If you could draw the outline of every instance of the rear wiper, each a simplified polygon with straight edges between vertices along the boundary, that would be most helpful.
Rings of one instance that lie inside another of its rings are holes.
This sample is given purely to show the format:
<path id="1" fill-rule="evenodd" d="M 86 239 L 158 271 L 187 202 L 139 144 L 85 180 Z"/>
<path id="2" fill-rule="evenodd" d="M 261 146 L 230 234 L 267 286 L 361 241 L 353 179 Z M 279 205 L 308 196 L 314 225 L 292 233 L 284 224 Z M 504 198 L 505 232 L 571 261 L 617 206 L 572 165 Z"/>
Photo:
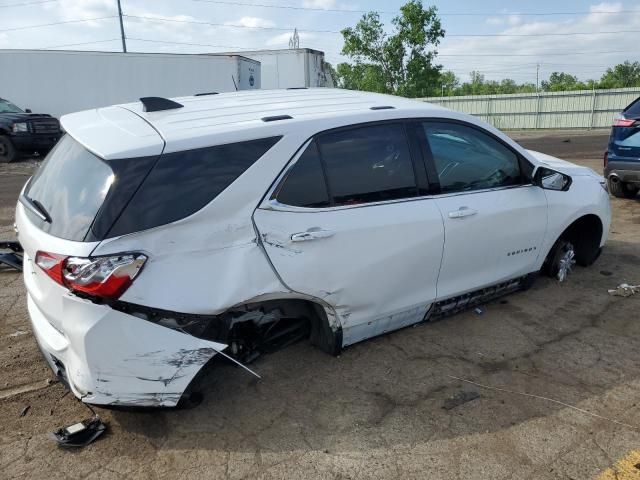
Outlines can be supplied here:
<path id="1" fill-rule="evenodd" d="M 48 223 L 52 223 L 52 219 L 46 209 L 38 200 L 32 199 L 24 194 L 20 196 L 20 201 L 35 214 L 44 221 Z"/>

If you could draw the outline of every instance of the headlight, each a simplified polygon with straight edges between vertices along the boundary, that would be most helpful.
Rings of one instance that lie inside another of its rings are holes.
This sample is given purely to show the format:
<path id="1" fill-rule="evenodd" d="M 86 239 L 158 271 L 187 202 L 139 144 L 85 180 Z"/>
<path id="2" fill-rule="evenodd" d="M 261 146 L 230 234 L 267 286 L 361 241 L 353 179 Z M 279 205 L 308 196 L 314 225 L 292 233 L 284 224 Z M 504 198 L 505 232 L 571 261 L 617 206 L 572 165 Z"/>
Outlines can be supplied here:
<path id="1" fill-rule="evenodd" d="M 28 130 L 28 124 L 24 122 L 20 123 L 14 123 L 12 129 L 14 133 L 19 132 L 27 132 Z"/>

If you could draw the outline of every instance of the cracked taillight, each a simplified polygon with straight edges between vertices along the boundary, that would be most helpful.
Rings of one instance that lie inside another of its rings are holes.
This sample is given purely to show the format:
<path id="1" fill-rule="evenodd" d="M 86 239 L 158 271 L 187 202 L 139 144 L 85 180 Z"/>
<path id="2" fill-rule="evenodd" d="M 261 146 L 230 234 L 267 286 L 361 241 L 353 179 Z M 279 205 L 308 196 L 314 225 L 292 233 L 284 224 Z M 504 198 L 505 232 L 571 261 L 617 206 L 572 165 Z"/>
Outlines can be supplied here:
<path id="1" fill-rule="evenodd" d="M 36 256 L 36 264 L 46 272 L 53 280 L 75 292 L 95 297 L 110 299 L 117 299 L 128 289 L 142 268 L 148 258 L 144 255 L 139 253 L 124 253 L 116 255 L 93 257 L 67 257 L 46 252 L 38 252 Z"/>

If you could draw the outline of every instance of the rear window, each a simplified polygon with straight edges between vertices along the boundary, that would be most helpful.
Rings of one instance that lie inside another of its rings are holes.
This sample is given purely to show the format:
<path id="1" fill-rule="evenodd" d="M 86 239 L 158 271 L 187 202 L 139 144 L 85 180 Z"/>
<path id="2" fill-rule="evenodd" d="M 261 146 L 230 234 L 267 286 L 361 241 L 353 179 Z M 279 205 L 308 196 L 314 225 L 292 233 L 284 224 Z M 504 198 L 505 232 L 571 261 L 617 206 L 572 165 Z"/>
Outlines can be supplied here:
<path id="1" fill-rule="evenodd" d="M 277 201 L 286 205 L 313 208 L 328 207 L 330 204 L 324 175 L 316 143 L 313 141 L 301 156 L 292 168 L 276 195 Z"/>
<path id="2" fill-rule="evenodd" d="M 75 241 L 84 241 L 93 221 L 114 181 L 115 175 L 109 164 L 89 152 L 71 137 L 66 134 L 49 154 L 39 170 L 31 180 L 25 192 L 25 196 L 41 205 L 50 217 L 52 222 L 44 221 L 30 210 L 26 209 L 31 220 L 42 230 L 54 236 Z"/>
<path id="3" fill-rule="evenodd" d="M 637 99 L 627 107 L 625 108 L 624 112 L 625 116 L 630 117 L 640 117 L 640 97 Z"/>
<path id="4" fill-rule="evenodd" d="M 157 163 L 133 197 L 108 234 L 111 237 L 143 230 L 173 222 L 186 217 L 198 211 L 215 198 L 279 141 L 281 137 L 272 137 L 255 140 L 161 155 Z"/>

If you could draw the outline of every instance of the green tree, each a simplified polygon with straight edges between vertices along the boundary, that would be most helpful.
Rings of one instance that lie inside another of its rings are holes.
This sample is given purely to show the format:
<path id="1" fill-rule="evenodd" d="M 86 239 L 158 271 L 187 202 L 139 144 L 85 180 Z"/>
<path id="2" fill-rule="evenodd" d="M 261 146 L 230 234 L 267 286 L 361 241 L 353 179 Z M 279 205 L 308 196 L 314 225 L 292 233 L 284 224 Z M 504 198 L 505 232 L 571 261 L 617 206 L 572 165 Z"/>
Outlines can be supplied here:
<path id="1" fill-rule="evenodd" d="M 553 72 L 550 76 L 548 81 L 541 81 L 541 87 L 543 91 L 559 91 L 574 90 L 587 89 L 587 86 L 577 78 L 577 76 L 562 72 Z"/>
<path id="2" fill-rule="evenodd" d="M 640 62 L 637 61 L 632 63 L 626 60 L 625 62 L 608 69 L 602 77 L 599 86 L 601 88 L 620 88 L 640 86 Z"/>
<path id="3" fill-rule="evenodd" d="M 460 86 L 460 82 L 457 76 L 451 71 L 445 71 L 440 73 L 439 83 L 441 87 L 441 93 L 444 95 L 450 95 Z"/>
<path id="4" fill-rule="evenodd" d="M 390 35 L 386 32 L 378 12 L 369 12 L 362 17 L 355 27 L 343 28 L 344 46 L 341 52 L 354 63 L 339 64 L 337 69 L 339 85 L 344 87 L 414 97 L 428 96 L 437 93 L 440 88 L 439 79 L 441 66 L 433 64 L 437 52 L 432 49 L 437 46 L 444 34 L 436 7 L 425 8 L 420 0 L 411 0 L 400 8 L 400 14 L 393 19 L 394 32 Z"/>

